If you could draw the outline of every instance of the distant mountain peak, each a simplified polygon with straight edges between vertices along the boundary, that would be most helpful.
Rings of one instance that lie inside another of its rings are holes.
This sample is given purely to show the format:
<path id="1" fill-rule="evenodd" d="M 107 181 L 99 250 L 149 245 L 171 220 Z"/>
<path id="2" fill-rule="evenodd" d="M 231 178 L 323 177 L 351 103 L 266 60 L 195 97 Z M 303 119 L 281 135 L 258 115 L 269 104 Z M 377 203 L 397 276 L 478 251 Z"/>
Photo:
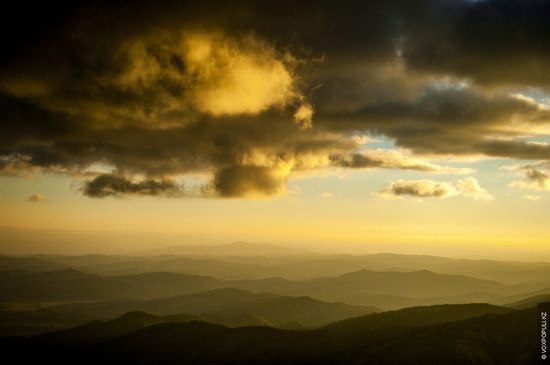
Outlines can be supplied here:
<path id="1" fill-rule="evenodd" d="M 141 311 L 132 311 L 126 313 L 115 319 L 112 321 L 148 321 L 157 319 L 160 317 Z"/>

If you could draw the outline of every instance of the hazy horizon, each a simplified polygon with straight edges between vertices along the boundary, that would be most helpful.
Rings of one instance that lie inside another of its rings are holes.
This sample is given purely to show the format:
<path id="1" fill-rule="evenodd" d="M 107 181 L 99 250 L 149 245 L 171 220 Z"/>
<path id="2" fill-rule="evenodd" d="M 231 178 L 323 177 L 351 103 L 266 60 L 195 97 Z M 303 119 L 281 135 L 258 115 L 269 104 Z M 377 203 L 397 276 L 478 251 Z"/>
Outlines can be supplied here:
<path id="1" fill-rule="evenodd" d="M 528 261 L 535 262 L 550 261 L 550 255 L 527 249 L 492 247 L 464 247 L 464 245 L 426 245 L 375 243 L 336 244 L 331 242 L 316 242 L 278 241 L 252 236 L 241 239 L 237 236 L 224 238 L 215 235 L 207 236 L 194 236 L 182 234 L 151 232 L 97 231 L 46 229 L 30 229 L 0 226 L 0 254 L 17 255 L 50 254 L 84 255 L 89 254 L 117 254 L 122 255 L 145 254 L 150 250 L 182 245 L 187 246 L 198 245 L 213 246 L 244 242 L 245 243 L 273 245 L 304 250 L 311 254 L 333 255 L 338 254 L 367 255 L 388 253 L 392 254 L 436 256 L 463 259 L 519 261 Z"/>

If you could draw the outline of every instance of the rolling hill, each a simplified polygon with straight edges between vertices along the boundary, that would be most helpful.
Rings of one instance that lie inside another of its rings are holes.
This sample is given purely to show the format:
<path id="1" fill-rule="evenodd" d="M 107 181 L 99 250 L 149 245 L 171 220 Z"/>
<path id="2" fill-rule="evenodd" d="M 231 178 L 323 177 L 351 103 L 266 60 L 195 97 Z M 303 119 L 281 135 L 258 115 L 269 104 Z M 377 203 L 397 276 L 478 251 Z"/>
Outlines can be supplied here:
<path id="1" fill-rule="evenodd" d="M 407 308 L 395 311 L 382 312 L 344 320 L 332 323 L 322 329 L 332 332 L 339 333 L 355 333 L 363 331 L 370 331 L 395 327 L 415 327 L 426 326 L 449 322 L 459 321 L 488 314 L 504 314 L 513 312 L 512 309 L 481 303 L 473 303 L 475 304 L 453 305 L 441 305 L 414 307 Z"/>
<path id="2" fill-rule="evenodd" d="M 410 272 L 399 272 L 395 271 L 379 272 L 367 270 L 361 270 L 334 277 L 330 277 L 301 281 L 292 281 L 280 278 L 274 278 L 255 280 L 225 281 L 227 285 L 255 292 L 265 291 L 292 296 L 303 295 L 327 301 L 341 301 L 356 305 L 372 305 L 386 310 L 402 308 L 409 306 L 454 303 L 480 302 L 498 299 L 502 295 L 529 291 L 530 287 L 514 286 L 508 286 L 497 282 L 456 275 L 439 274 L 425 270 Z"/>
<path id="3" fill-rule="evenodd" d="M 427 270 L 442 274 L 462 275 L 482 279 L 501 282 L 510 285 L 531 283 L 531 291 L 550 286 L 550 264 L 543 262 L 521 262 L 486 260 L 458 259 L 423 255 L 381 254 L 359 255 L 304 253 L 302 251 L 275 245 L 236 243 L 227 245 L 209 246 L 174 246 L 174 253 L 153 250 L 149 254 L 117 255 L 91 255 L 73 256 L 51 255 L 13 256 L 0 256 L 0 271 L 13 270 L 48 271 L 71 268 L 86 272 L 104 275 L 126 275 L 162 271 L 214 277 L 225 280 L 260 279 L 279 277 L 291 280 L 310 280 L 322 277 L 338 276 L 346 273 L 367 269 L 373 271 L 390 271 L 409 272 Z"/>
<path id="4" fill-rule="evenodd" d="M 155 298 L 203 291 L 225 286 L 222 282 L 214 278 L 161 272 L 121 276 L 101 276 L 70 269 L 47 272 L 13 271 L 0 272 L 0 302 L 12 302 L 39 301 L 43 302 L 62 301 L 97 300 L 113 298 Z"/>
<path id="5" fill-rule="evenodd" d="M 17 271 L 21 270 L 34 271 L 51 271 L 60 270 L 68 268 L 68 266 L 61 263 L 52 262 L 33 257 L 24 257 L 12 256 L 0 255 L 0 272 L 7 271 Z"/>
<path id="6" fill-rule="evenodd" d="M 0 272 L 0 302 L 60 302 L 93 301 L 116 299 L 154 299 L 196 293 L 221 288 L 235 288 L 256 293 L 268 292 L 280 295 L 299 297 L 304 296 L 328 302 L 343 302 L 354 305 L 377 307 L 386 310 L 391 310 L 412 306 L 450 303 L 454 304 L 472 302 L 497 302 L 501 297 L 529 293 L 534 293 L 529 285 L 506 285 L 496 282 L 457 275 L 439 274 L 425 270 L 410 272 L 362 270 L 348 273 L 335 277 L 325 277 L 311 280 L 293 281 L 281 278 L 271 278 L 255 280 L 219 280 L 212 277 L 163 272 L 151 272 L 139 274 L 109 276 L 93 274 L 71 269 L 66 269 L 48 272 L 14 271 Z"/>
<path id="7" fill-rule="evenodd" d="M 190 314 L 198 316 L 211 322 L 222 324 L 232 327 L 248 325 L 268 325 L 276 327 L 316 327 L 345 318 L 355 317 L 374 312 L 379 310 L 371 307 L 352 306 L 342 303 L 329 303 L 307 297 L 298 297 L 280 296 L 268 293 L 252 293 L 233 288 L 222 288 L 199 293 L 151 300 L 115 300 L 92 303 L 80 303 L 59 305 L 51 307 L 54 311 L 68 313 L 78 313 L 97 318 L 113 317 L 129 311 L 142 311 L 158 315 Z"/>
<path id="8" fill-rule="evenodd" d="M 89 346 L 95 344 L 133 332 L 149 326 L 164 323 L 183 323 L 200 320 L 198 317 L 191 315 L 168 316 L 162 317 L 142 312 L 129 312 L 117 318 L 107 321 L 95 320 L 83 325 L 68 329 L 42 334 L 35 336 L 33 341 L 41 344 L 45 346 L 57 346 L 61 344 L 73 346 Z"/>
<path id="9" fill-rule="evenodd" d="M 542 295 L 537 295 L 533 296 L 514 302 L 506 304 L 507 307 L 518 309 L 526 309 L 533 308 L 542 303 L 550 302 L 550 294 L 540 294 Z"/>
<path id="10" fill-rule="evenodd" d="M 367 322 L 364 317 L 328 326 L 322 329 L 309 331 L 293 331 L 262 327 L 247 327 L 233 328 L 197 321 L 182 323 L 163 323 L 166 319 L 158 319 L 142 313 L 132 314 L 107 323 L 91 324 L 56 333 L 39 336 L 0 339 L 0 348 L 6 356 L 16 356 L 22 362 L 53 359 L 62 364 L 74 363 L 75 359 L 84 364 L 101 363 L 161 364 L 299 364 L 363 364 L 367 363 L 387 365 L 422 364 L 448 364 L 452 365 L 481 364 L 525 365 L 535 363 L 537 356 L 537 325 L 535 313 L 531 311 L 509 311 L 494 307 L 474 304 L 465 306 L 441 306 L 401 311 Z M 157 321 L 162 323 L 148 325 Z"/>

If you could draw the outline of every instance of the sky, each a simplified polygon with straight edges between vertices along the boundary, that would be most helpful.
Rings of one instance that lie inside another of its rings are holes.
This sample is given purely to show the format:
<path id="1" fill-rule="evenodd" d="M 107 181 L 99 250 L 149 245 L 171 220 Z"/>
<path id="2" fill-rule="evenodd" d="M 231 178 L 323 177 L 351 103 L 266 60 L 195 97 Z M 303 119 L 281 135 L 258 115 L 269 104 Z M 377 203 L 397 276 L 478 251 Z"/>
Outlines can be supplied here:
<path id="1" fill-rule="evenodd" d="M 474 1 L 241 1 L 78 2 L 49 2 L 30 8 L 23 4 L 2 15 L 0 70 L 0 227 L 82 231 L 175 234 L 197 242 L 227 242 L 237 240 L 294 244 L 317 249 L 497 256 L 504 253 L 535 257 L 550 254 L 550 227 L 547 214 L 550 200 L 550 90 L 549 1 L 492 0 Z"/>

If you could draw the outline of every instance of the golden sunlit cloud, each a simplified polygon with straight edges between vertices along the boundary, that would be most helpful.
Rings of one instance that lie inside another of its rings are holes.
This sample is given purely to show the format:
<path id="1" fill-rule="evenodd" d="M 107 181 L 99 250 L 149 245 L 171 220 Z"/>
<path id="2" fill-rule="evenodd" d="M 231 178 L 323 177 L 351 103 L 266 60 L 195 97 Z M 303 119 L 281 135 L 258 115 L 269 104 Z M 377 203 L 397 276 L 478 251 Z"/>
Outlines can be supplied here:
<path id="1" fill-rule="evenodd" d="M 200 110 L 215 115 L 258 114 L 272 107 L 282 108 L 296 101 L 299 96 L 291 70 L 292 65 L 285 64 L 282 59 L 278 57 L 274 49 L 265 43 L 251 37 L 238 40 L 232 40 L 220 35 L 209 35 L 204 34 L 184 37 L 184 58 L 188 71 L 188 77 L 193 78 L 192 83 L 194 90 L 195 102 Z M 301 106 L 296 113 L 303 113 Z"/>
<path id="2" fill-rule="evenodd" d="M 312 106 L 309 104 L 302 104 L 297 110 L 294 114 L 294 119 L 297 124 L 302 128 L 306 129 L 312 127 L 312 123 L 313 115 L 314 112 Z"/>
<path id="3" fill-rule="evenodd" d="M 458 180 L 455 183 L 456 188 L 461 195 L 471 198 L 475 200 L 493 200 L 494 198 L 487 190 L 481 187 L 479 183 L 475 178 L 471 177 L 466 177 L 466 178 Z"/>
<path id="4" fill-rule="evenodd" d="M 65 90 L 58 90 L 60 82 L 52 82 L 49 77 L 23 78 L 5 77 L 0 80 L 0 87 L 16 97 L 30 97 L 37 102 L 52 110 L 86 118 L 105 128 L 125 124 L 144 124 L 151 128 L 184 125 L 196 119 L 198 113 L 205 113 L 216 117 L 239 115 L 257 115 L 270 109 L 289 110 L 288 120 L 294 119 L 301 127 L 311 127 L 313 108 L 299 89 L 295 72 L 296 61 L 293 57 L 278 51 L 266 42 L 252 35 L 235 38 L 220 32 L 201 32 L 177 29 L 168 31 L 154 31 L 114 45 L 111 51 L 102 55 L 102 62 L 108 65 L 104 73 L 92 73 L 82 86 L 81 95 L 69 98 L 60 96 Z M 120 100 L 112 98 L 112 91 L 123 96 Z"/>

